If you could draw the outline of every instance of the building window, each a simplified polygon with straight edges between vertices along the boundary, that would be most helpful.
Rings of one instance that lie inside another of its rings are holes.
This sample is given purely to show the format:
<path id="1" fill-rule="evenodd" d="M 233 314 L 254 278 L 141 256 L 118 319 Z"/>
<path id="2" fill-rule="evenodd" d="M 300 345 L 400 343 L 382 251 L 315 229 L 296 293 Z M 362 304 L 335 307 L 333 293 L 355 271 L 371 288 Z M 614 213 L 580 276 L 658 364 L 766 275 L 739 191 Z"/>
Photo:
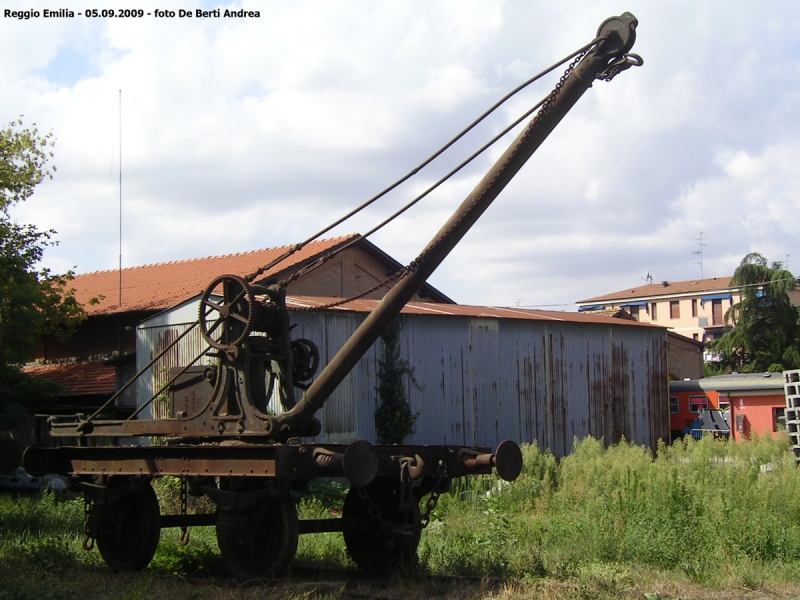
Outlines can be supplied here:
<path id="1" fill-rule="evenodd" d="M 704 396 L 690 396 L 689 401 L 689 412 L 694 413 L 699 413 L 703 410 L 707 408 L 708 404 L 708 400 L 707 396 L 703 395 Z"/>
<path id="2" fill-rule="evenodd" d="M 691 301 L 691 305 L 692 317 L 697 317 L 698 315 L 698 303 L 697 299 L 692 299 Z"/>
<path id="3" fill-rule="evenodd" d="M 657 320 L 657 303 L 653 302 L 650 306 L 651 312 L 651 320 L 653 321 Z"/>
<path id="4" fill-rule="evenodd" d="M 693 333 L 693 340 L 695 341 L 699 341 L 699 334 L 697 333 Z"/>
<path id="5" fill-rule="evenodd" d="M 716 300 L 712 300 L 712 325 L 722 325 L 723 321 L 722 300 L 718 299 Z"/>
<path id="6" fill-rule="evenodd" d="M 670 319 L 680 319 L 680 301 L 670 301 Z"/>
<path id="7" fill-rule="evenodd" d="M 773 408 L 773 432 L 786 431 L 786 425 L 785 408 L 781 407 Z"/>
<path id="8" fill-rule="evenodd" d="M 675 414 L 679 412 L 679 396 L 669 396 L 669 410 L 671 414 Z"/>
<path id="9" fill-rule="evenodd" d="M 627 307 L 630 314 L 632 316 L 638 321 L 639 319 L 639 308 L 641 308 L 637 305 L 635 306 L 631 306 Z"/>

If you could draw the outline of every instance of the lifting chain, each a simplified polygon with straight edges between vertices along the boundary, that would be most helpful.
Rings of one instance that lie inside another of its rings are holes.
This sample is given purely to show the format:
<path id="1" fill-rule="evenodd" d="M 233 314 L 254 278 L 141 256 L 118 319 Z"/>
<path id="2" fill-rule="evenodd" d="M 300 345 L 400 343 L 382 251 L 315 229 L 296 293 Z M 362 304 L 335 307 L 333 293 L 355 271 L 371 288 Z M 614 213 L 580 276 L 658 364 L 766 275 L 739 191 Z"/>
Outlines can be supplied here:
<path id="1" fill-rule="evenodd" d="M 183 517 L 188 514 L 188 481 L 185 477 L 180 479 L 180 513 Z M 179 542 L 180 547 L 188 545 L 190 538 L 190 533 L 187 526 L 184 525 L 180 527 L 181 532 Z"/>
<path id="2" fill-rule="evenodd" d="M 427 527 L 430 521 L 431 514 L 435 509 L 442 493 L 446 490 L 448 486 L 447 482 L 446 469 L 444 462 L 440 460 L 437 469 L 437 479 L 427 499 L 426 504 L 425 511 L 421 517 L 421 528 L 423 529 Z"/>
<path id="3" fill-rule="evenodd" d="M 311 311 L 331 309 L 364 297 L 379 289 L 396 281 L 415 269 L 419 261 L 437 245 L 441 242 L 440 238 L 408 266 L 402 268 L 373 287 L 349 298 L 340 300 L 323 306 L 302 308 L 302 310 Z M 505 97 L 457 137 L 412 172 L 338 222 L 337 224 L 369 205 L 373 202 L 417 172 L 497 108 L 510 97 L 560 64 L 566 61 L 566 59 L 549 68 L 517 88 Z M 541 115 L 547 112 L 564 83 L 575 67 L 602 38 L 597 38 L 577 52 L 570 56 L 576 57 L 569 65 L 555 88 L 547 97 L 534 121 L 540 119 Z M 324 229 L 301 244 L 296 244 L 288 248 L 284 253 L 245 277 L 246 283 L 252 283 L 255 279 L 299 250 L 307 244 L 329 230 L 332 226 Z M 309 265 L 300 269 L 278 283 L 280 287 L 285 288 L 295 280 L 322 265 L 344 249 L 350 246 L 352 242 L 342 247 L 330 251 Z M 631 62 L 631 57 L 635 57 L 641 65 L 641 59 L 636 55 L 626 55 L 605 69 L 609 80 L 622 70 L 634 65 L 636 61 Z M 473 205 L 479 200 L 475 198 Z M 442 237 L 446 237 L 449 230 Z"/>
<path id="4" fill-rule="evenodd" d="M 566 81 L 580 61 L 584 58 L 592 47 L 586 47 L 569 64 L 556 85 L 544 101 L 540 109 L 527 129 L 531 133 L 536 125 L 550 110 L 553 103 L 557 97 Z M 479 194 L 474 197 L 470 207 L 462 212 L 460 218 L 454 221 L 446 231 L 436 240 L 428 245 L 427 249 L 422 252 L 418 257 L 407 266 L 403 271 L 407 272 L 414 271 L 418 268 L 419 263 L 445 239 L 447 239 L 452 231 L 469 215 L 477 204 L 481 201 L 482 195 Z M 504 171 L 507 163 L 496 169 L 495 176 L 495 181 Z M 492 184 L 485 185 L 483 189 L 489 189 Z M 513 156 L 512 152 L 509 156 Z M 522 141 L 521 139 L 518 146 Z"/>
<path id="5" fill-rule="evenodd" d="M 421 516 L 418 526 L 414 523 L 398 525 L 387 520 L 383 517 L 379 508 L 369 495 L 365 487 L 356 488 L 372 519 L 378 522 L 384 532 L 388 535 L 397 535 L 410 536 L 415 532 L 415 528 L 424 529 L 429 525 L 430 518 L 438 503 L 441 494 L 445 492 L 448 486 L 447 470 L 444 462 L 440 460 L 437 469 L 437 478 L 426 502 L 425 511 Z M 409 461 L 401 461 L 400 482 L 400 495 L 399 511 L 407 514 L 412 512 L 411 503 L 418 503 L 413 492 L 413 487 L 409 473 Z"/>
<path id="6" fill-rule="evenodd" d="M 365 487 L 360 486 L 356 488 L 363 502 L 367 509 L 370 516 L 373 520 L 377 521 L 384 533 L 391 536 L 396 535 L 411 536 L 414 529 L 392 523 L 384 518 L 379 507 L 377 506 L 369 495 Z"/>
<path id="7" fill-rule="evenodd" d="M 82 544 L 83 550 L 90 551 L 94 549 L 95 542 L 93 537 L 91 537 L 89 527 L 89 518 L 92 505 L 92 501 L 84 493 L 84 510 L 83 531 L 84 535 Z"/>

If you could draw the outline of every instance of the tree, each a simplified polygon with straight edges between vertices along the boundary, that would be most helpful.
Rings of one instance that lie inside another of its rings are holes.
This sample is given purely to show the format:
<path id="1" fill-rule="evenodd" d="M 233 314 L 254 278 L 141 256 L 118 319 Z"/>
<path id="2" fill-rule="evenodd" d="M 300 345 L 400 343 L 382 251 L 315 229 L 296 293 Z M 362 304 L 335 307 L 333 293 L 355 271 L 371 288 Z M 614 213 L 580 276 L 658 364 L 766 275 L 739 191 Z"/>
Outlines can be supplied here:
<path id="1" fill-rule="evenodd" d="M 20 367 L 33 357 L 39 341 L 44 335 L 67 336 L 85 317 L 85 312 L 67 286 L 73 276 L 72 272 L 57 276 L 46 269 L 36 270 L 46 247 L 57 244 L 53 239 L 54 231 L 40 231 L 33 225 L 15 223 L 8 212 L 14 204 L 27 200 L 34 193 L 34 188 L 46 178 L 52 178 L 56 167 L 48 167 L 54 141 L 51 134 L 40 135 L 36 127 L 26 128 L 20 119 L 0 130 L 0 428 L 11 428 L 24 416 L 24 408 L 53 388 L 24 374 Z"/>
<path id="2" fill-rule="evenodd" d="M 726 325 L 731 324 L 735 327 L 726 333 L 711 346 L 720 354 L 722 366 L 729 370 L 744 372 L 780 371 L 800 367 L 800 329 L 798 308 L 792 305 L 789 294 L 796 286 L 796 278 L 779 262 L 774 262 L 770 265 L 765 257 L 758 253 L 751 253 L 744 257 L 731 280 L 731 287 L 740 288 L 741 301 L 730 308 L 725 315 Z"/>

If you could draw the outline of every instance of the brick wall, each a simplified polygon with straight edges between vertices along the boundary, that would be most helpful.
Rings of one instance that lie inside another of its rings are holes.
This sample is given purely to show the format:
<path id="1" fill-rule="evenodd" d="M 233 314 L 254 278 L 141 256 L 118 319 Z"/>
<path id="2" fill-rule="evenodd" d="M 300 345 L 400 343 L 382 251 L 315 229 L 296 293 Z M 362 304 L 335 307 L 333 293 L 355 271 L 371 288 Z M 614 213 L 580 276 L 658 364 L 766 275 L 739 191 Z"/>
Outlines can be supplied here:
<path id="1" fill-rule="evenodd" d="M 676 379 L 701 379 L 704 375 L 704 367 L 702 351 L 703 349 L 702 345 L 694 341 L 679 334 L 670 333 L 667 337 L 668 339 L 668 369 L 670 376 Z"/>
<path id="2" fill-rule="evenodd" d="M 356 246 L 348 249 L 302 278 L 289 285 L 286 292 L 290 295 L 298 295 L 347 298 L 357 295 L 371 288 L 386 279 L 392 272 L 387 270 L 387 264 Z M 370 299 L 381 299 L 390 287 L 384 286 L 364 297 Z M 419 294 L 415 294 L 412 300 L 416 301 L 420 300 Z"/>

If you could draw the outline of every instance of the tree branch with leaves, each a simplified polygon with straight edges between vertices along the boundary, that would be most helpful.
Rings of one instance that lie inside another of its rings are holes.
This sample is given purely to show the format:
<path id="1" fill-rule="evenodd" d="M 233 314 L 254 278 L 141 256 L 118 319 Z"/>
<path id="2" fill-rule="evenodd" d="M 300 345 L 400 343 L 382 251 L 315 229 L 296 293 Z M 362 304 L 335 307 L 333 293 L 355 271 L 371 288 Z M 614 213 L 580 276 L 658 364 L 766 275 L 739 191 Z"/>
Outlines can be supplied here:
<path id="1" fill-rule="evenodd" d="M 51 179 L 57 169 L 49 165 L 54 141 L 51 133 L 41 135 L 34 125 L 26 128 L 21 119 L 0 130 L 0 428 L 8 428 L 18 422 L 25 406 L 40 399 L 45 390 L 38 382 L 22 373 L 21 365 L 33 358 L 40 340 L 46 335 L 66 338 L 87 315 L 77 300 L 68 285 L 74 273 L 54 274 L 47 269 L 38 269 L 45 248 L 56 244 L 53 230 L 39 231 L 34 225 L 16 223 L 9 214 L 10 207 L 31 197 L 36 186 L 46 178 Z"/>

